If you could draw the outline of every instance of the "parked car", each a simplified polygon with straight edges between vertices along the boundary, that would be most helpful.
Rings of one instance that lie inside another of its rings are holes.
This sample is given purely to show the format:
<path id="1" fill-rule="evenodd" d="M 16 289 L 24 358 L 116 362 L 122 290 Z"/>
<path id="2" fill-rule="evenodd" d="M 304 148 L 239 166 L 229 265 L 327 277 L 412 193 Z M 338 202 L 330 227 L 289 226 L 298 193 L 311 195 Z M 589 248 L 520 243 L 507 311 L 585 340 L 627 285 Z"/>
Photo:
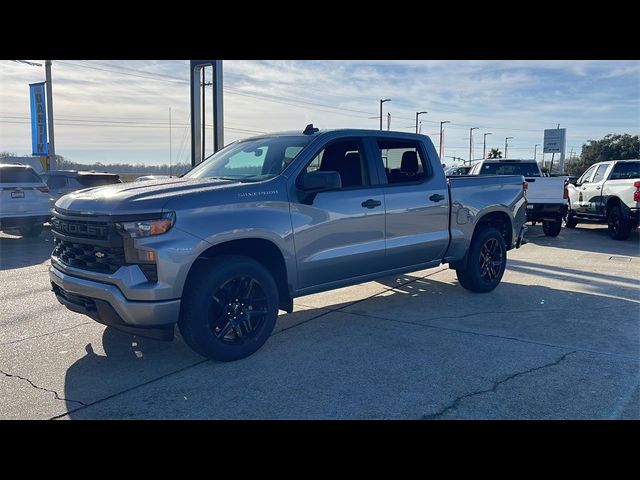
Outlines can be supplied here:
<path id="1" fill-rule="evenodd" d="M 44 223 L 49 221 L 51 217 L 50 211 L 49 188 L 30 166 L 18 164 L 0 164 L 0 230 L 18 230 L 21 236 L 34 237 L 41 233 Z"/>
<path id="2" fill-rule="evenodd" d="M 246 357 L 262 346 L 271 335 L 280 309 L 292 312 L 293 298 L 403 272 L 413 271 L 448 263 L 463 287 L 475 292 L 491 292 L 500 282 L 506 266 L 507 251 L 523 244 L 526 217 L 523 184 L 521 176 L 446 178 L 431 139 L 417 134 L 350 129 L 321 132 L 309 125 L 304 131 L 262 135 L 232 143 L 181 177 L 144 185 L 124 184 L 71 193 L 56 202 L 52 227 L 55 238 L 49 275 L 56 298 L 71 310 L 85 314 L 102 323 L 140 335 L 172 339 L 176 322 L 187 344 L 202 355 L 226 362 Z"/>
<path id="3" fill-rule="evenodd" d="M 586 222 L 591 223 L 606 223 L 611 237 L 617 240 L 626 240 L 633 229 L 638 227 L 640 202 L 640 159 L 621 160 L 596 163 L 584 172 L 574 185 L 570 185 L 569 190 L 570 205 L 566 217 L 565 224 L 566 228 L 575 228 L 578 223 Z"/>
<path id="4" fill-rule="evenodd" d="M 113 184 L 122 183 L 119 176 L 120 175 L 104 172 L 67 170 L 56 170 L 44 172 L 41 175 L 50 190 L 51 197 L 55 200 L 69 193 L 82 189 Z"/>
<path id="5" fill-rule="evenodd" d="M 459 166 L 457 167 L 449 167 L 449 168 L 445 170 L 445 174 L 447 177 L 452 176 L 460 176 L 467 175 L 469 171 L 470 171 L 472 167 L 470 166 Z"/>
<path id="6" fill-rule="evenodd" d="M 501 159 L 479 160 L 471 169 L 468 175 L 521 175 L 527 183 L 526 197 L 527 201 L 527 220 L 533 223 L 542 222 L 543 231 L 547 236 L 554 237 L 560 233 L 563 219 L 568 207 L 568 176 L 553 177 L 543 176 L 539 166 L 535 160 Z"/>

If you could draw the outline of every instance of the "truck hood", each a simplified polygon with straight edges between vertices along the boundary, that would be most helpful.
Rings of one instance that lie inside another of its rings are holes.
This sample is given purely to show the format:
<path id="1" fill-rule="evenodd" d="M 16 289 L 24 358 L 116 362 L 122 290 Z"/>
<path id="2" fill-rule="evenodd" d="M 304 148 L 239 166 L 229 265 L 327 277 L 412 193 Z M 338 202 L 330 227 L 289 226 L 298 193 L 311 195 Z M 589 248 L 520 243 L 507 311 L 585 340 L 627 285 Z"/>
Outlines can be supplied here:
<path id="1" fill-rule="evenodd" d="M 118 184 L 75 191 L 60 198 L 55 204 L 56 209 L 63 210 L 67 213 L 107 215 L 115 215 L 160 212 L 170 199 L 191 194 L 219 190 L 244 184 L 233 180 L 211 179 L 172 178 L 148 181 Z"/>

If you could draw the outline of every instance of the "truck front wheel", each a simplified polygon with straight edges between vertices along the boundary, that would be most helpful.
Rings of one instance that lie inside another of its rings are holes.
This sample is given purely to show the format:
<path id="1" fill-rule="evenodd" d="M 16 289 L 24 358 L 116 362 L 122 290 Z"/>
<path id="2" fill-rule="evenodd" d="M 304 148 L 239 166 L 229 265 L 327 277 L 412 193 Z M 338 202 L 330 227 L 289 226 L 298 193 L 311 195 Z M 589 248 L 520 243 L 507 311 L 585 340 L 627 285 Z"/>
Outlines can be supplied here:
<path id="1" fill-rule="evenodd" d="M 500 232 L 492 227 L 486 227 L 475 234 L 472 240 L 465 260 L 456 271 L 459 282 L 465 288 L 474 292 L 485 293 L 495 289 L 503 277 L 506 266 L 506 244 Z"/>
<path id="2" fill-rule="evenodd" d="M 180 319 L 178 325 L 181 334 L 186 343 L 199 354 L 220 361 L 232 361 L 244 358 L 254 353 L 266 342 L 273 330 L 277 319 L 279 302 L 277 285 L 268 270 L 260 263 L 250 258 L 238 255 L 225 255 L 216 258 L 194 273 L 194 278 L 186 284 L 182 300 Z"/>
<path id="3" fill-rule="evenodd" d="M 561 220 L 553 221 L 546 221 L 546 220 L 542 222 L 543 231 L 546 236 L 554 237 L 558 236 L 561 230 L 562 222 Z"/>

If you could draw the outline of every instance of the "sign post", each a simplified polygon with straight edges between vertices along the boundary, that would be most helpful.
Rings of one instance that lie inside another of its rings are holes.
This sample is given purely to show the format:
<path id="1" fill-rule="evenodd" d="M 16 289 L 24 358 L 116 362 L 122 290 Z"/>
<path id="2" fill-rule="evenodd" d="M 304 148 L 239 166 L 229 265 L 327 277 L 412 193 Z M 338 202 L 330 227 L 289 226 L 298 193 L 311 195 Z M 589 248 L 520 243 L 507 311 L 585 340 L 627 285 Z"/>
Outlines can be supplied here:
<path id="1" fill-rule="evenodd" d="M 34 83 L 29 85 L 30 89 L 31 130 L 32 136 L 32 156 L 48 156 L 47 120 L 46 111 L 45 82 Z"/>
<path id="2" fill-rule="evenodd" d="M 560 153 L 561 157 L 560 162 L 560 172 L 564 175 L 564 165 L 566 145 L 566 129 L 556 128 L 558 129 L 545 129 L 544 132 L 543 153 Z M 551 167 L 552 169 L 553 163 L 552 161 Z"/>

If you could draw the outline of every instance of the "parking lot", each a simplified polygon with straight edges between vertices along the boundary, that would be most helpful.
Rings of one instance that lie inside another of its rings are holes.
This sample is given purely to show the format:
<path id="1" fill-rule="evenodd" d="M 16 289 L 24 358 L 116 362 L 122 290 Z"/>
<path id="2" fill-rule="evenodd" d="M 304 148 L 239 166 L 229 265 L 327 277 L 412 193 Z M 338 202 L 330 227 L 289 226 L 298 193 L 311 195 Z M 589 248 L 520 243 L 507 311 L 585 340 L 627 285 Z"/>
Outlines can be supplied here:
<path id="1" fill-rule="evenodd" d="M 605 227 L 581 225 L 577 230 L 563 229 L 558 238 L 545 237 L 539 225 L 529 229 L 527 246 L 509 253 L 508 267 L 502 283 L 492 294 L 473 294 L 458 286 L 455 273 L 444 266 L 296 299 L 294 314 L 281 314 L 272 338 L 254 356 L 232 363 L 211 362 L 192 352 L 181 340 L 165 343 L 127 335 L 101 325 L 58 304 L 50 290 L 47 270 L 52 239 L 48 230 L 35 240 L 0 233 L 0 419 L 178 418 L 411 419 L 599 419 L 640 418 L 640 256 L 638 231 L 624 242 L 610 240 Z"/>

